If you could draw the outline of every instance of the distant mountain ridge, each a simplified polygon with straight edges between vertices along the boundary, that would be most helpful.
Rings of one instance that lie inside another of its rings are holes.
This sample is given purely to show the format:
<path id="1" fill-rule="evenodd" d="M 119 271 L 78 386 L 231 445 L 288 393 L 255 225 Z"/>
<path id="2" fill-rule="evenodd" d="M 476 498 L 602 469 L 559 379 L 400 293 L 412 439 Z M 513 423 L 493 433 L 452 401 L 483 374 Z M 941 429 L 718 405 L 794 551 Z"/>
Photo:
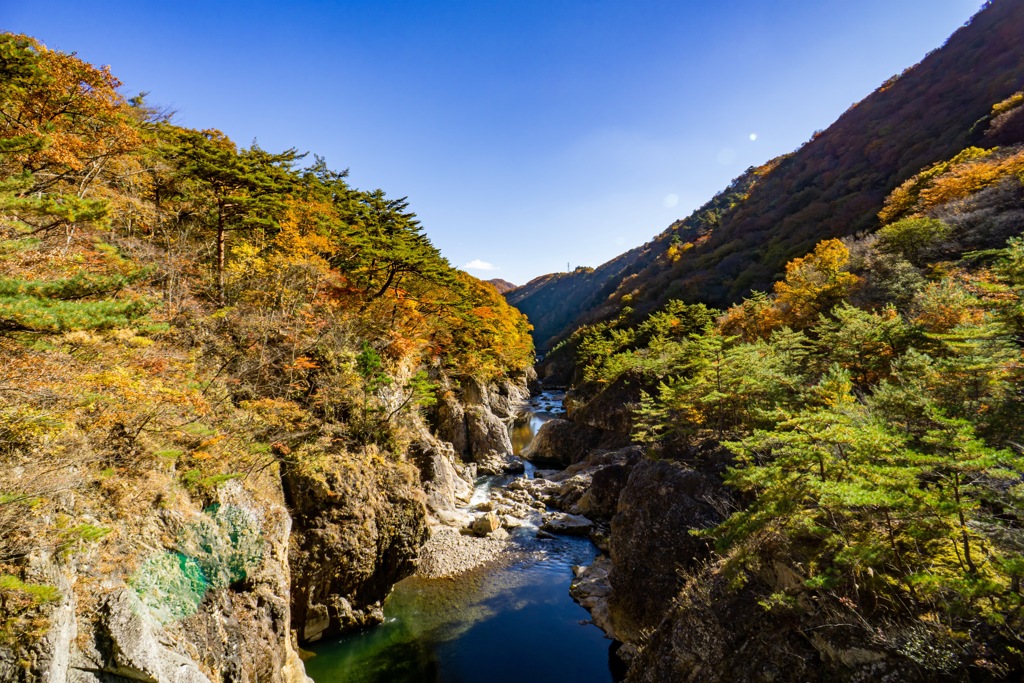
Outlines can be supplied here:
<path id="1" fill-rule="evenodd" d="M 499 294 L 504 294 L 517 288 L 518 286 L 506 280 L 497 278 L 486 280 L 497 289 Z"/>
<path id="2" fill-rule="evenodd" d="M 578 268 L 573 272 L 544 275 L 506 294 L 507 300 L 530 317 L 538 350 L 546 351 L 581 325 L 616 316 L 627 306 L 642 315 L 672 298 L 726 306 L 756 290 L 768 289 L 788 260 L 808 252 L 817 241 L 875 229 L 884 198 L 897 185 L 926 166 L 949 157 L 970 144 L 980 143 L 993 105 L 1024 87 L 1024 4 L 1018 0 L 994 0 L 917 65 L 892 78 L 793 153 L 746 172 L 689 217 L 675 222 L 652 240 L 594 269 Z"/>

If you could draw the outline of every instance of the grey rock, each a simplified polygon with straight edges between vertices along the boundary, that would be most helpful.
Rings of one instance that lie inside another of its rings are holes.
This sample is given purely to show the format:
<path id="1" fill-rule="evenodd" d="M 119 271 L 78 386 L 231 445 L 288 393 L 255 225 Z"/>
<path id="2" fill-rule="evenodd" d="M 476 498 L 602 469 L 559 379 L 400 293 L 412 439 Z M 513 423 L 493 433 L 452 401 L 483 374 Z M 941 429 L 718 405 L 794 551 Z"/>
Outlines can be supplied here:
<path id="1" fill-rule="evenodd" d="M 103 659 L 83 666 L 76 662 L 76 668 L 99 672 L 150 683 L 211 683 L 209 679 L 193 660 L 165 645 L 169 638 L 157 622 L 148 616 L 148 610 L 132 589 L 124 588 L 109 595 L 101 608 L 100 634 L 98 640 L 106 639 L 109 645 L 103 648 Z"/>
<path id="2" fill-rule="evenodd" d="M 466 419 L 470 456 L 474 462 L 481 463 L 489 456 L 511 454 L 513 450 L 508 428 L 505 422 L 492 413 L 485 406 L 475 405 L 466 410 Z"/>
<path id="3" fill-rule="evenodd" d="M 611 589 L 608 577 L 611 569 L 611 559 L 606 555 L 600 555 L 588 567 L 574 567 L 574 573 L 575 577 L 570 588 L 570 594 L 575 601 L 590 612 L 592 621 L 611 638 L 616 638 L 609 614 L 607 599 Z"/>
<path id="4" fill-rule="evenodd" d="M 613 567 L 609 577 L 612 588 L 609 605 L 616 633 L 624 640 L 637 641 L 643 632 L 658 625 L 679 589 L 678 570 L 694 567 L 708 556 L 707 541 L 691 535 L 690 530 L 710 528 L 722 520 L 713 502 L 725 497 L 720 482 L 674 462 L 644 459 L 635 465 L 618 500 L 617 511 L 611 522 L 610 553 Z"/>
<path id="5" fill-rule="evenodd" d="M 593 527 L 593 522 L 585 517 L 579 515 L 575 515 L 564 513 L 554 513 L 547 518 L 541 526 L 541 530 L 555 534 L 583 536 L 587 535 Z"/>
<path id="6" fill-rule="evenodd" d="M 424 430 L 419 439 L 410 446 L 409 453 L 410 458 L 419 470 L 421 485 L 427 496 L 427 508 L 435 517 L 440 513 L 454 510 L 458 504 L 466 502 L 471 498 L 473 491 L 472 485 L 462 474 L 457 464 L 455 451 L 451 444 L 443 441 L 431 435 Z"/>

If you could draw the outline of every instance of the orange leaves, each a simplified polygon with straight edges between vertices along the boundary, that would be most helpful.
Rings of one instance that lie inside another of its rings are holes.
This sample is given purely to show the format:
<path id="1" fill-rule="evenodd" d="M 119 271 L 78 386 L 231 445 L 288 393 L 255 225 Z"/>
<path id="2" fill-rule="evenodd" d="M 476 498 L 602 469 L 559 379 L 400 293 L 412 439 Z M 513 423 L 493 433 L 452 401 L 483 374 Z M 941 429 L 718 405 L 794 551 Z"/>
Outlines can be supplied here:
<path id="1" fill-rule="evenodd" d="M 936 178 L 921 191 L 918 206 L 919 211 L 935 206 L 964 198 L 984 188 L 992 185 L 1003 178 L 1024 173 L 1024 150 L 1006 157 L 1000 158 L 994 156 L 972 163 L 954 165 L 944 174 Z"/>
<path id="2" fill-rule="evenodd" d="M 487 306 L 478 306 L 472 309 L 472 314 L 482 319 L 491 320 L 497 318 L 491 307 Z"/>
<path id="3" fill-rule="evenodd" d="M 739 335 L 747 342 L 768 338 L 772 331 L 785 325 L 798 330 L 814 325 L 820 313 L 827 313 L 844 300 L 859 281 L 858 277 L 846 271 L 850 256 L 848 249 L 839 239 L 821 241 L 810 254 L 790 261 L 786 266 L 784 279 L 775 283 L 773 298 L 757 291 L 742 302 L 729 308 L 719 321 L 719 327 L 725 334 Z"/>
<path id="4" fill-rule="evenodd" d="M 300 372 L 320 368 L 319 364 L 311 359 L 307 356 L 300 356 L 284 368 L 289 371 L 296 371 Z"/>
<path id="5" fill-rule="evenodd" d="M 783 326 L 781 312 L 776 307 L 773 300 L 763 293 L 755 292 L 752 296 L 741 303 L 730 307 L 719 321 L 719 327 L 725 335 L 738 335 L 746 342 L 752 342 L 758 339 L 767 339 L 773 329 Z"/>
<path id="6" fill-rule="evenodd" d="M 884 224 L 905 216 L 921 214 L 933 207 L 963 199 L 980 190 L 993 185 L 1008 177 L 1024 175 L 1024 150 L 981 149 L 971 146 L 948 161 L 938 163 L 907 180 L 889 195 L 879 216 L 880 221 Z"/>
<path id="7" fill-rule="evenodd" d="M 47 141 L 43 146 L 26 146 L 21 152 L 11 155 L 11 160 L 38 173 L 44 169 L 51 172 L 43 182 L 50 186 L 68 172 L 78 172 L 101 159 L 126 153 L 138 148 L 142 142 L 130 108 L 118 90 L 121 84 L 106 67 L 97 68 L 82 61 L 73 55 L 51 50 L 31 38 L 6 34 L 0 40 L 13 41 L 20 46 L 20 55 L 31 63 L 35 71 L 24 71 L 8 91 L 7 101 L 3 103 L 7 115 L 0 119 L 0 138 L 24 137 Z"/>

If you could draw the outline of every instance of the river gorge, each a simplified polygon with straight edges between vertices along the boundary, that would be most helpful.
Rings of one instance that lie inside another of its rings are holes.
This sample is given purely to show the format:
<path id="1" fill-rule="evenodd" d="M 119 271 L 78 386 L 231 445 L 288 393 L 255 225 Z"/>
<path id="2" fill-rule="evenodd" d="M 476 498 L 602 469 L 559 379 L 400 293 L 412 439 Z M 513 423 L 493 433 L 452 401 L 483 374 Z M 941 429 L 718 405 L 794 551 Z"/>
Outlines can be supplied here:
<path id="1" fill-rule="evenodd" d="M 527 482 L 540 482 L 535 466 L 526 459 L 521 473 L 477 477 L 471 498 L 458 509 L 479 518 L 494 513 L 503 524 L 486 538 L 462 537 L 478 544 L 503 544 L 496 556 L 469 570 L 456 573 L 422 571 L 398 583 L 383 604 L 384 624 L 310 646 L 305 670 L 317 683 L 448 682 L 579 681 L 610 682 L 615 679 L 609 641 L 583 608 L 568 593 L 576 571 L 592 563 L 599 551 L 585 536 L 548 533 L 539 528 L 559 514 L 535 501 L 527 512 L 521 501 L 531 500 L 520 493 L 535 488 Z M 564 413 L 561 392 L 547 391 L 533 397 L 519 414 L 510 431 L 513 450 L 517 456 L 529 445 L 543 423 Z M 451 527 L 441 527 L 433 533 L 450 533 Z M 552 476 L 554 471 L 540 470 L 540 474 Z M 519 506 L 509 504 L 518 498 Z"/>

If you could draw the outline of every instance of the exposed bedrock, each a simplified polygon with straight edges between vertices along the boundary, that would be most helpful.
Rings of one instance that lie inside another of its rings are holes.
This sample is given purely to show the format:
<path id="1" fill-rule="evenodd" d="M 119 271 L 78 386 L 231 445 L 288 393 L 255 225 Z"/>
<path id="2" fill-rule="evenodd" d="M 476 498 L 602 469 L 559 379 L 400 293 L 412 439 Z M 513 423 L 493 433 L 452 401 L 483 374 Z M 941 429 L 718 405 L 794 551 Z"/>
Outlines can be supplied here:
<path id="1" fill-rule="evenodd" d="M 528 383 L 534 375 L 530 372 L 513 378 L 506 378 L 485 384 L 471 377 L 462 377 L 456 382 L 446 379 L 443 383 L 433 417 L 434 434 L 441 440 L 451 444 L 455 454 L 465 462 L 477 464 L 479 474 L 498 473 L 515 467 L 509 430 L 512 422 L 529 397 Z"/>
<path id="2" fill-rule="evenodd" d="M 613 434 L 611 440 L 606 433 L 598 429 L 572 421 L 563 419 L 553 419 L 544 423 L 532 441 L 521 453 L 522 457 L 538 464 L 562 467 L 567 467 L 583 460 L 591 450 L 610 443 L 613 447 L 620 440 Z"/>
<path id="3" fill-rule="evenodd" d="M 414 572 L 418 549 L 427 538 L 427 515 L 417 469 L 374 453 L 365 455 L 335 455 L 287 469 L 283 475 L 286 493 L 295 517 L 291 543 L 291 579 L 292 623 L 301 643 L 382 620 L 381 603 L 393 584 Z"/>
<path id="4" fill-rule="evenodd" d="M 643 632 L 657 626 L 680 588 L 679 571 L 691 569 L 708 557 L 708 542 L 691 534 L 691 530 L 708 529 L 722 520 L 715 503 L 724 495 L 717 481 L 675 462 L 644 459 L 635 465 L 618 500 L 617 511 L 611 522 L 610 554 L 611 558 L 609 609 L 616 637 L 621 640 L 634 642 L 641 638 Z"/>

